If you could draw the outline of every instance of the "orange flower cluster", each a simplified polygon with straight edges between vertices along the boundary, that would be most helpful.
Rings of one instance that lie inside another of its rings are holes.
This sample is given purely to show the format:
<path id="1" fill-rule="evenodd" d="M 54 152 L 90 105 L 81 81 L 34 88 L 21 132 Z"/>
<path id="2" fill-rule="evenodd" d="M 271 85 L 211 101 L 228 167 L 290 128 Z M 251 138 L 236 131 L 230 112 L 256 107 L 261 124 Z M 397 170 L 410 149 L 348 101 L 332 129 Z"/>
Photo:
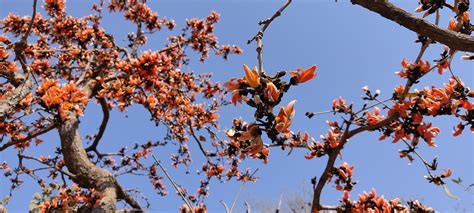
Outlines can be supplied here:
<path id="1" fill-rule="evenodd" d="M 248 154 L 254 158 L 258 158 L 262 159 L 266 162 L 269 152 L 268 148 L 265 148 L 261 137 L 262 131 L 258 125 L 252 124 L 248 124 L 237 119 L 234 119 L 233 124 L 233 129 L 227 130 L 226 134 L 232 141 L 230 145 L 227 149 L 226 154 L 230 156 L 235 156 L 240 155 L 240 158 L 245 158 L 244 154 Z"/>
<path id="2" fill-rule="evenodd" d="M 425 206 L 416 200 L 412 201 L 408 201 L 408 206 L 403 205 L 400 200 L 401 199 L 396 198 L 391 200 L 387 200 L 382 196 L 378 196 L 374 188 L 370 193 L 364 191 L 362 195 L 358 195 L 358 201 L 351 202 L 349 199 L 349 195 L 348 191 L 345 191 L 342 200 L 343 203 L 342 208 L 344 208 L 346 212 L 363 213 L 361 212 L 380 213 L 403 212 L 401 213 L 416 212 L 425 213 L 434 212 L 433 209 Z"/>
<path id="3" fill-rule="evenodd" d="M 444 88 L 439 88 L 433 87 L 411 93 L 407 100 L 398 100 L 394 106 L 388 112 L 389 116 L 398 113 L 404 121 L 396 121 L 391 124 L 381 137 L 380 140 L 387 138 L 393 131 L 394 135 L 394 142 L 404 139 L 412 141 L 412 145 L 416 146 L 421 137 L 429 146 L 435 147 L 434 138 L 440 133 L 440 129 L 432 126 L 431 122 L 423 122 L 424 116 L 454 115 L 462 120 L 454 129 L 454 136 L 459 136 L 466 125 L 471 125 L 471 129 L 474 133 L 474 116 L 471 115 L 474 108 L 474 103 L 468 99 L 474 97 L 474 93 L 465 88 L 459 79 L 450 79 L 449 82 L 444 84 Z M 394 97 L 398 97 L 403 93 L 404 89 L 401 85 L 396 87 Z M 400 152 L 401 157 L 411 157 L 407 152 Z M 462 116 L 462 110 L 466 112 Z"/>
<path id="4" fill-rule="evenodd" d="M 130 1 L 110 0 L 108 7 L 111 12 L 117 11 L 122 12 L 124 17 L 128 20 L 130 20 L 136 23 L 144 23 L 147 29 L 151 32 L 155 30 L 160 30 L 163 25 L 167 27 L 171 30 L 175 27 L 175 23 L 173 19 L 168 21 L 166 18 L 160 19 L 157 13 L 152 11 L 147 5 L 138 1 Z"/>
<path id="5" fill-rule="evenodd" d="M 424 62 L 423 60 L 419 60 L 418 64 L 414 64 L 410 62 L 408 62 L 403 58 L 401 63 L 403 68 L 404 69 L 396 73 L 402 78 L 407 78 L 413 81 L 413 82 L 420 78 L 422 76 L 429 72 L 431 68 L 429 63 L 428 61 Z"/>
<path id="6" fill-rule="evenodd" d="M 68 112 L 72 112 L 82 116 L 84 108 L 88 102 L 88 98 L 84 92 L 77 88 L 75 84 L 71 82 L 60 87 L 58 80 L 45 79 L 42 85 L 39 86 L 36 92 L 41 98 L 42 102 L 47 109 L 55 109 L 59 112 L 61 119 L 65 120 L 68 119 Z"/>
<path id="7" fill-rule="evenodd" d="M 217 176 L 221 175 L 224 171 L 226 168 L 225 166 L 220 164 L 219 165 L 215 165 L 212 163 L 208 163 L 210 164 L 204 164 L 202 168 L 202 171 L 205 172 L 208 177 Z"/>
<path id="8" fill-rule="evenodd" d="M 65 0 L 45 0 L 44 8 L 47 12 L 49 16 L 55 16 L 56 18 L 60 18 L 64 15 L 65 11 Z"/>
<path id="9" fill-rule="evenodd" d="M 332 102 L 332 108 L 334 112 L 350 113 L 352 110 L 352 104 L 349 106 L 346 105 L 346 101 L 341 96 L 337 99 L 334 99 Z"/>
<path id="10" fill-rule="evenodd" d="M 256 123 L 248 124 L 239 120 L 234 120 L 233 128 L 227 131 L 227 136 L 232 139 L 232 143 L 222 155 L 227 155 L 230 157 L 240 155 L 240 158 L 244 158 L 243 154 L 248 154 L 253 157 L 263 159 L 266 164 L 269 152 L 268 148 L 264 146 L 261 135 L 265 132 L 270 139 L 283 147 L 295 147 L 306 146 L 309 136 L 306 132 L 302 137 L 300 133 L 294 134 L 290 129 L 295 111 L 295 100 L 289 102 L 285 107 L 281 107 L 277 115 L 273 114 L 274 107 L 279 104 L 284 93 L 288 91 L 291 86 L 306 82 L 316 77 L 315 71 L 317 66 L 313 66 L 305 70 L 300 68 L 296 71 L 290 71 L 292 76 L 289 83 L 285 82 L 281 79 L 286 73 L 285 71 L 279 72 L 274 76 L 269 76 L 260 71 L 255 67 L 252 69 L 246 65 L 242 65 L 245 73 L 244 78 L 232 78 L 223 85 L 232 93 L 231 103 L 235 105 L 244 101 L 248 105 L 256 109 L 255 113 Z M 288 140 L 291 141 L 287 144 L 283 143 Z"/>
<path id="11" fill-rule="evenodd" d="M 341 138 L 343 133 L 341 130 L 337 121 L 328 121 L 327 123 L 330 128 L 328 133 L 324 136 L 321 135 L 321 140 L 322 138 L 323 143 L 319 143 L 319 142 L 313 140 L 309 147 L 310 152 L 304 157 L 309 160 L 314 158 L 315 157 L 319 157 L 323 156 L 327 154 L 333 149 L 339 146 L 339 142 Z"/>
<path id="12" fill-rule="evenodd" d="M 185 204 L 183 204 L 180 206 L 179 213 L 186 213 L 190 212 L 201 213 L 205 213 L 207 212 L 207 208 L 205 204 L 201 204 L 194 206 L 194 208 L 192 212 L 190 208 L 189 210 L 189 207 Z"/>
<path id="13" fill-rule="evenodd" d="M 9 72 L 15 72 L 19 70 L 19 68 L 16 64 L 16 62 L 8 61 L 6 60 L 9 58 L 10 54 L 5 51 L 6 50 L 0 48 L 0 70 L 5 70 Z"/>
<path id="14" fill-rule="evenodd" d="M 380 115 L 380 109 L 378 107 L 374 107 L 374 112 L 370 112 L 370 111 L 365 112 L 365 113 L 367 117 L 366 121 L 368 125 L 374 125 L 376 124 L 384 118 L 384 116 L 382 115 Z"/>
<path id="15" fill-rule="evenodd" d="M 66 211 L 70 211 L 76 208 L 83 206 L 91 207 L 96 208 L 99 206 L 102 195 L 94 189 L 89 189 L 88 191 L 82 190 L 75 184 L 73 184 L 72 188 L 65 188 L 61 186 L 59 189 L 59 195 L 57 196 L 50 197 L 48 201 L 43 202 L 39 201 L 38 209 L 43 213 L 50 212 L 55 210 Z"/>
<path id="16" fill-rule="evenodd" d="M 0 29 L 2 29 L 4 33 L 10 33 L 14 35 L 14 36 L 18 36 L 22 35 L 26 33 L 31 22 L 31 17 L 29 16 L 20 17 L 13 13 L 9 13 L 4 19 L 0 21 L 2 25 Z M 44 19 L 39 12 L 35 17 L 33 24 L 32 33 L 36 33 L 38 35 L 50 32 L 50 23 L 48 23 L 48 20 Z M 5 37 L 0 40 L 5 40 Z M 8 42 L 8 40 L 2 42 Z"/>
<path id="17" fill-rule="evenodd" d="M 336 190 L 341 191 L 351 191 L 356 182 L 353 182 L 352 179 L 353 169 L 354 167 L 345 162 L 344 162 L 337 168 L 333 169 L 331 178 L 335 176 L 336 176 L 335 185 L 336 183 Z"/>

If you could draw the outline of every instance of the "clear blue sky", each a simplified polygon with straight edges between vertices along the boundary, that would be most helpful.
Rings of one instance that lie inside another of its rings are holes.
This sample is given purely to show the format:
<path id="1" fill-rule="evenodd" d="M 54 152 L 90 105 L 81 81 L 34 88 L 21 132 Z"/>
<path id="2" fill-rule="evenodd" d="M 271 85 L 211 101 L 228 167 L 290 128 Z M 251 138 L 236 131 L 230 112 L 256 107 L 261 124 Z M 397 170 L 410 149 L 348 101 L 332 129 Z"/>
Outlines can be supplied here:
<path id="1" fill-rule="evenodd" d="M 264 35 L 264 66 L 267 73 L 318 64 L 318 78 L 289 91 L 281 103 L 286 103 L 294 99 L 298 100 L 296 107 L 296 117 L 291 129 L 307 131 L 316 139 L 327 131 L 326 120 L 335 118 L 330 115 L 314 117 L 311 121 L 304 116 L 304 112 L 329 110 L 333 99 L 342 96 L 347 100 L 361 103 L 361 87 L 367 85 L 372 89 L 380 89 L 383 97 L 390 97 L 395 86 L 404 82 L 393 73 L 401 69 L 400 62 L 403 57 L 413 61 L 419 49 L 415 33 L 347 1 L 321 1 L 295 0 L 279 19 L 274 22 Z M 346 161 L 355 166 L 354 177 L 358 182 L 351 195 L 354 199 L 358 193 L 376 188 L 378 192 L 388 198 L 399 197 L 403 199 L 416 198 L 442 212 L 452 212 L 460 208 L 468 211 L 474 207 L 473 195 L 465 192 L 459 186 L 450 184 L 450 189 L 460 200 L 450 199 L 441 188 L 428 183 L 423 177 L 427 173 L 417 159 L 410 166 L 406 159 L 399 159 L 397 150 L 405 148 L 401 143 L 393 144 L 388 141 L 378 142 L 378 133 L 366 133 L 354 137 L 344 148 L 342 161 Z M 224 61 L 217 57 L 212 57 L 203 64 L 194 59 L 186 69 L 198 72 L 213 72 L 215 81 L 225 82 L 231 77 L 243 76 L 242 64 L 257 65 L 255 50 L 255 44 L 245 44 L 258 30 L 257 22 L 270 16 L 282 5 L 284 1 L 209 1 L 156 1 L 148 0 L 153 9 L 158 11 L 159 15 L 175 19 L 178 30 L 182 27 L 186 18 L 204 17 L 213 10 L 221 13 L 221 22 L 215 26 L 221 44 L 236 44 L 243 48 L 244 56 L 231 56 L 230 61 Z M 275 206 L 280 193 L 285 197 L 311 192 L 309 181 L 313 176 L 320 176 L 327 158 L 306 160 L 304 151 L 294 151 L 290 157 L 278 149 L 273 149 L 267 166 L 256 160 L 249 160 L 244 165 L 259 169 L 257 184 L 245 184 L 236 210 L 243 210 L 243 201 L 249 201 L 252 206 L 264 205 Z M 428 160 L 437 155 L 440 161 L 439 168 L 453 168 L 453 177 L 461 177 L 467 185 L 474 182 L 473 135 L 467 131 L 461 137 L 451 138 L 451 128 L 457 122 L 450 118 L 442 117 L 433 121 L 443 130 L 437 139 L 438 148 L 430 148 L 422 143 L 420 151 Z M 111 115 L 111 120 L 100 146 L 104 150 L 114 150 L 131 143 L 163 138 L 163 129 L 157 128 L 149 121 L 147 113 L 140 107 L 131 107 L 126 114 L 115 111 Z M 167 180 L 170 195 L 163 197 L 155 195 L 147 177 L 120 177 L 125 188 L 140 188 L 153 204 L 149 212 L 176 212 L 181 201 Z M 231 204 L 241 185 L 235 182 L 219 183 L 213 180 L 210 196 L 206 203 L 210 212 L 224 212 L 219 200 Z M 40 190 L 34 181 L 25 177 L 27 182 L 14 192 L 14 197 L 7 207 L 10 212 L 25 212 L 34 193 Z M 107 31 L 116 34 L 116 38 L 125 38 L 127 32 L 134 32 L 136 28 L 124 21 L 121 15 L 105 15 L 105 27 Z M 102 117 L 99 106 L 91 104 L 82 120 L 81 127 L 83 136 L 95 133 Z M 31 15 L 31 1 L 23 0 L 10 1 L 1 0 L 0 14 L 2 18 L 10 12 L 16 12 L 21 15 Z M 248 119 L 252 117 L 248 107 L 241 105 L 236 107 L 229 106 L 222 109 L 220 123 L 223 129 L 230 126 L 231 118 L 238 116 Z M 462 78 L 467 86 L 473 86 L 474 63 L 459 60 L 459 53 L 452 64 L 453 71 Z M 185 169 L 176 170 L 168 166 L 168 170 L 178 183 L 194 191 L 200 179 L 194 175 L 185 175 Z M 35 155 L 49 155 L 51 147 L 60 145 L 56 131 L 44 136 L 45 142 L 36 148 L 31 148 L 28 152 Z M 89 1 L 68 0 L 67 5 L 68 14 L 76 16 L 89 14 Z M 180 31 L 169 33 L 165 30 L 149 37 L 150 42 L 144 49 L 159 49 L 164 45 L 166 36 Z M 424 78 L 418 89 L 431 85 L 441 86 L 450 77 L 446 73 L 442 76 L 433 73 Z M 329 183 L 324 191 L 322 200 L 326 204 L 337 204 L 342 195 Z M 442 51 L 442 45 L 432 45 L 423 59 L 435 60 Z M 166 162 L 170 155 L 177 147 L 172 146 L 156 150 L 155 154 Z M 196 146 L 191 145 L 195 165 L 189 169 L 192 173 L 203 164 Z M 413 12 L 417 1 L 394 1 L 400 6 Z M 9 182 L 0 176 L 0 197 L 8 194 Z M 5 160 L 12 162 L 16 157 L 13 150 L 0 153 L 0 162 Z M 442 13 L 442 19 L 446 20 L 448 14 Z"/>

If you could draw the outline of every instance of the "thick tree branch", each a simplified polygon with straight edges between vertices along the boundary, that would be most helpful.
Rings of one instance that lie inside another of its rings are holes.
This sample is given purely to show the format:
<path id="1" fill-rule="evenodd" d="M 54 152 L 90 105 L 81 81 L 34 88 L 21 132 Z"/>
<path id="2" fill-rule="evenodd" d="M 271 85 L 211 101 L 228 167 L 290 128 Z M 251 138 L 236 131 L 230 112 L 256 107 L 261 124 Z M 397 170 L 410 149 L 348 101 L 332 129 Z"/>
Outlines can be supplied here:
<path id="1" fill-rule="evenodd" d="M 14 89 L 12 93 L 5 98 L 0 101 L 0 120 L 2 123 L 13 110 L 21 100 L 27 96 L 31 91 L 33 87 L 33 83 L 29 75 L 29 68 L 27 64 L 26 58 L 24 54 L 24 50 L 27 45 L 27 41 L 29 34 L 30 34 L 34 24 L 34 20 L 36 16 L 36 10 L 37 0 L 34 0 L 33 5 L 33 14 L 29 25 L 26 33 L 22 37 L 20 41 L 14 44 L 14 51 L 17 59 L 20 63 L 22 67 L 23 71 L 25 75 L 25 80 Z M 13 76 L 13 79 L 18 79 L 19 75 L 21 78 L 20 74 Z M 18 82 L 15 83 L 18 85 Z"/>
<path id="2" fill-rule="evenodd" d="M 141 211 L 142 209 L 138 203 L 133 198 L 129 196 L 119 184 L 116 178 L 108 171 L 100 168 L 91 162 L 83 146 L 83 144 L 79 130 L 79 120 L 76 114 L 70 111 L 68 119 L 60 123 L 58 130 L 61 141 L 61 148 L 65 163 L 65 164 L 69 171 L 76 175 L 76 181 L 81 187 L 88 188 L 93 188 L 102 193 L 103 197 L 100 202 L 98 211 L 113 212 L 116 210 L 116 203 L 118 199 L 124 199 L 129 205 L 137 210 Z M 83 88 L 83 90 L 89 98 L 93 96 L 93 92 L 96 85 L 95 80 L 89 80 Z"/>
<path id="3" fill-rule="evenodd" d="M 409 29 L 417 33 L 428 37 L 433 40 L 448 46 L 452 49 L 461 51 L 474 52 L 474 37 L 467 35 L 443 29 L 427 21 L 417 17 L 394 5 L 385 0 L 351 0 L 352 3 L 359 5 L 367 9 L 377 13 L 384 17 L 397 23 L 408 29 Z"/>

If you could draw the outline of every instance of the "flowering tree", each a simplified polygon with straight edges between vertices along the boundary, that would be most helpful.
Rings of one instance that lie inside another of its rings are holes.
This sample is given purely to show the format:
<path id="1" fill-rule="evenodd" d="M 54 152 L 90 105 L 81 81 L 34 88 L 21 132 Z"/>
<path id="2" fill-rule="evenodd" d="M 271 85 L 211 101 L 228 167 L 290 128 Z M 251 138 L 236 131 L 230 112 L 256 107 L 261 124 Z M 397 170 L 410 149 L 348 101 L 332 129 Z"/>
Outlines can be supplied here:
<path id="1" fill-rule="evenodd" d="M 241 54 L 242 50 L 237 46 L 219 45 L 213 28 L 219 19 L 219 14 L 213 12 L 204 19 L 190 18 L 180 33 L 167 39 L 167 45 L 161 49 L 144 51 L 139 48 L 146 44 L 148 36 L 165 28 L 172 30 L 175 26 L 174 21 L 163 18 L 149 8 L 144 0 L 101 0 L 92 5 L 93 14 L 78 18 L 67 15 L 64 0 L 45 0 L 43 5 L 46 15 L 37 12 L 38 0 L 33 0 L 32 16 L 20 17 L 12 13 L 1 20 L 0 51 L 0 72 L 2 89 L 0 95 L 0 126 L 2 137 L 0 152 L 10 151 L 18 153 L 14 164 L 4 161 L 0 166 L 11 183 L 10 195 L 2 202 L 8 202 L 13 190 L 21 185 L 25 176 L 37 180 L 43 190 L 32 202 L 32 208 L 45 212 L 58 210 L 97 211 L 115 211 L 117 201 L 124 201 L 132 209 L 145 210 L 149 205 L 146 199 L 138 200 L 118 182 L 116 175 L 146 174 L 153 188 L 161 195 L 167 195 L 162 180 L 167 177 L 184 203 L 180 210 L 187 212 L 206 212 L 204 202 L 211 179 L 234 179 L 245 182 L 255 181 L 254 171 L 239 167 L 240 162 L 249 159 L 259 159 L 264 163 L 268 162 L 270 149 L 278 147 L 284 150 L 303 149 L 307 151 L 306 160 L 328 156 L 323 173 L 313 180 L 314 190 L 311 211 L 330 210 L 353 212 L 434 211 L 415 200 L 404 204 L 398 199 L 387 200 L 373 190 L 369 193 L 364 192 L 357 200 L 350 200 L 349 193 L 355 184 L 352 175 L 355 168 L 346 162 L 336 165 L 337 158 L 349 140 L 364 132 L 375 131 L 380 133 L 380 139 L 403 143 L 408 147 L 400 152 L 400 157 L 412 161 L 417 157 L 427 169 L 427 181 L 443 187 L 451 197 L 445 181 L 452 173 L 450 168 L 438 173 L 437 159 L 426 160 L 418 150 L 420 141 L 435 148 L 435 137 L 442 131 L 426 118 L 445 115 L 458 118 L 460 123 L 454 124 L 453 137 L 458 136 L 467 128 L 474 133 L 474 93 L 450 70 L 450 64 L 458 51 L 474 52 L 474 39 L 470 35 L 474 27 L 470 22 L 468 0 L 457 0 L 452 3 L 435 0 L 421 0 L 416 12 L 424 12 L 423 17 L 436 15 L 436 23 L 432 24 L 414 16 L 385 1 L 367 0 L 351 0 L 355 3 L 418 33 L 421 50 L 414 60 L 402 59 L 399 77 L 406 80 L 405 85 L 394 86 L 392 96 L 381 99 L 378 92 L 363 87 L 363 106 L 359 110 L 341 97 L 334 100 L 331 109 L 325 112 L 306 112 L 309 118 L 324 113 L 331 113 L 343 119 L 328 121 L 328 132 L 317 141 L 304 131 L 291 130 L 297 100 L 281 103 L 282 98 L 292 89 L 317 77 L 317 66 L 277 72 L 263 71 L 263 37 L 267 28 L 292 2 L 288 0 L 272 17 L 258 22 L 263 27 L 248 43 L 256 42 L 258 67 L 253 68 L 243 65 L 244 77 L 232 78 L 222 86 L 213 82 L 211 74 L 198 74 L 184 71 L 190 59 L 188 51 L 199 53 L 199 60 L 204 62 L 211 52 L 226 59 L 232 54 Z M 107 128 L 111 110 L 115 108 L 122 112 L 132 105 L 142 105 L 149 113 L 149 119 L 169 129 L 163 141 L 137 144 L 129 148 L 117 147 L 117 153 L 102 152 L 98 147 Z M 153 148 L 167 145 L 174 141 L 179 149 L 171 158 L 174 166 L 191 164 L 189 142 L 196 143 L 205 160 L 202 169 L 203 177 L 196 193 L 191 193 L 176 183 L 153 153 Z M 136 32 L 128 34 L 127 41 L 122 46 L 101 26 L 103 11 L 123 14 L 124 18 L 137 26 Z M 85 147 L 79 129 L 80 117 L 92 101 L 102 108 L 103 120 L 96 135 L 85 137 L 91 143 Z M 245 104 L 254 110 L 254 120 L 234 119 L 230 129 L 220 130 L 218 125 L 219 107 L 230 104 Z M 42 135 L 53 130 L 57 130 L 61 142 L 54 157 L 26 155 L 24 151 L 42 143 Z M 451 75 L 451 79 L 439 88 L 414 89 L 424 76 L 434 71 L 442 75 Z M 342 198 L 338 205 L 330 206 L 321 204 L 323 187 L 333 181 Z M 422 59 L 426 49 L 435 42 L 443 44 L 446 50 L 432 63 Z M 440 10 L 446 8 L 454 13 L 447 30 L 439 27 Z M 27 168 L 24 161 L 35 161 L 43 166 L 36 168 Z M 150 164 L 144 160 L 151 156 L 155 162 Z M 204 146 L 203 141 L 211 142 L 212 148 Z M 472 60 L 473 56 L 464 54 L 463 59 Z M 226 93 L 231 94 L 228 102 Z"/>

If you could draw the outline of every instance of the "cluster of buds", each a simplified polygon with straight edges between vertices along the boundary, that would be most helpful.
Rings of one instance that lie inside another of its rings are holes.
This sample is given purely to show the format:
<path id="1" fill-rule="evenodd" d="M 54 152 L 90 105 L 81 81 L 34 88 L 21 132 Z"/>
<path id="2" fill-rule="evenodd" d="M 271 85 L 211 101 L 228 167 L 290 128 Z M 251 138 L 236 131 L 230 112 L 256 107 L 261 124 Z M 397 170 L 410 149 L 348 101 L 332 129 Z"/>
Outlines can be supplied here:
<path id="1" fill-rule="evenodd" d="M 333 170 L 331 173 L 331 178 L 336 177 L 335 183 L 336 185 L 336 189 L 339 191 L 351 191 L 354 186 L 357 183 L 353 181 L 352 182 L 353 167 L 348 164 L 349 163 L 344 162 L 337 168 L 333 168 Z"/>
<path id="2" fill-rule="evenodd" d="M 273 110 L 280 102 L 284 93 L 288 91 L 291 86 L 306 82 L 316 77 L 316 65 L 304 70 L 300 68 L 295 71 L 290 71 L 291 77 L 289 82 L 285 82 L 282 78 L 287 73 L 284 71 L 279 72 L 274 76 L 269 76 L 262 72 L 259 72 L 256 67 L 251 69 L 246 65 L 244 65 L 245 76 L 242 78 L 232 78 L 223 85 L 232 93 L 231 102 L 235 105 L 243 101 L 248 105 L 255 108 L 255 116 L 256 122 L 249 124 L 236 119 L 233 123 L 233 128 L 227 131 L 227 136 L 233 140 L 227 151 L 227 155 L 235 155 L 241 153 L 248 154 L 255 158 L 262 158 L 265 162 L 268 155 L 268 150 L 264 145 L 261 136 L 264 131 L 271 140 L 279 145 L 283 145 L 286 140 L 293 139 L 292 144 L 300 144 L 305 137 L 307 142 L 308 136 L 303 137 L 299 137 L 294 133 L 290 129 L 295 111 L 295 100 L 291 101 L 285 106 L 279 109 L 278 114 L 274 114 Z"/>

